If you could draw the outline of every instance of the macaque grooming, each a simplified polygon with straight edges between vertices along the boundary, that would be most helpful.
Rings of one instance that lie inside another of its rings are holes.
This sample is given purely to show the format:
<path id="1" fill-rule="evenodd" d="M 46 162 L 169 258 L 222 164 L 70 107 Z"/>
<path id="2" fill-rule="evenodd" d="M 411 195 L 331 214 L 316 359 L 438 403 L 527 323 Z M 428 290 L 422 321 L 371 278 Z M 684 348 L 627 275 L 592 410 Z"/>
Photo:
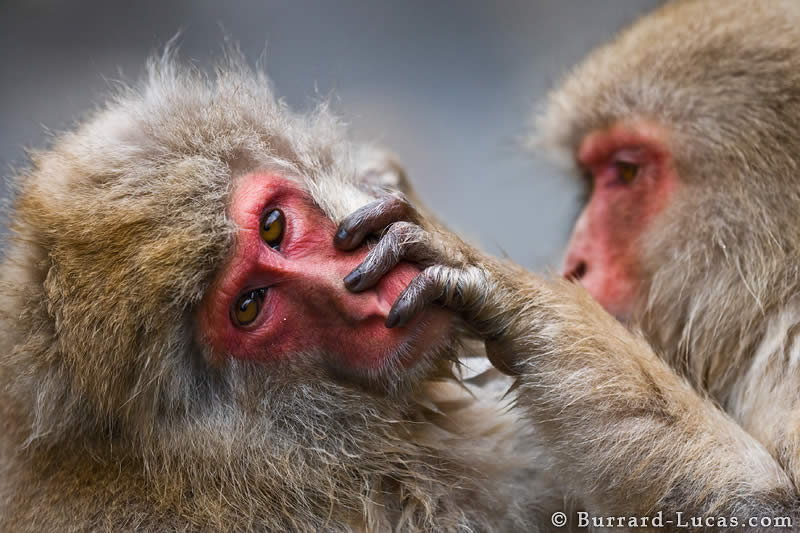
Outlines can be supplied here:
<path id="1" fill-rule="evenodd" d="M 118 94 L 73 132 L 63 135 L 19 178 L 3 275 L 0 409 L 7 428 L 0 442 L 0 531 L 83 530 L 136 531 L 525 531 L 617 528 L 684 530 L 797 528 L 800 479 L 800 285 L 798 225 L 800 142 L 800 4 L 737 0 L 728 2 L 689 1 L 666 4 L 590 55 L 551 96 L 531 143 L 563 156 L 583 178 L 589 195 L 568 248 L 563 279 L 550 280 L 481 253 L 442 228 L 416 206 L 399 165 L 378 149 L 352 143 L 326 109 L 298 116 L 275 100 L 264 77 L 231 60 L 212 77 L 180 68 L 168 58 L 153 63 L 143 87 Z M 496 369 L 467 380 L 458 365 L 483 348 Z"/>

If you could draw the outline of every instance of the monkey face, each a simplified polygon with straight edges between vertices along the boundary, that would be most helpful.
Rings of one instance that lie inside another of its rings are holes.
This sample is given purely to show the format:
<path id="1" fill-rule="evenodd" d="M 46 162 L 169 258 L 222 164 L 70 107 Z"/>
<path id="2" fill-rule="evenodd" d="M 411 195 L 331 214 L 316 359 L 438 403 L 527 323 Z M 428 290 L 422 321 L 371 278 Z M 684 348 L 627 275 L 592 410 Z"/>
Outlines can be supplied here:
<path id="1" fill-rule="evenodd" d="M 632 311 L 642 275 L 640 251 L 650 223 L 666 206 L 678 183 L 677 175 L 667 151 L 664 132 L 646 123 L 620 124 L 606 130 L 592 132 L 584 138 L 576 155 L 580 166 L 584 169 L 590 196 L 573 230 L 563 269 L 564 276 L 579 282 L 611 313 L 621 319 L 627 319 Z"/>
<path id="2" fill-rule="evenodd" d="M 237 180 L 229 214 L 238 228 L 232 257 L 212 284 L 200 306 L 198 317 L 200 333 L 212 347 L 214 358 L 230 358 L 275 364 L 300 354 L 317 353 L 321 363 L 349 374 L 379 375 L 389 368 L 414 366 L 439 337 L 447 336 L 449 317 L 441 310 L 431 309 L 404 327 L 388 329 L 385 322 L 394 301 L 420 269 L 409 263 L 401 263 L 384 277 L 373 289 L 359 293 L 346 290 L 343 280 L 367 255 L 366 246 L 347 252 L 334 248 L 335 225 L 300 183 L 268 173 L 254 172 Z"/>

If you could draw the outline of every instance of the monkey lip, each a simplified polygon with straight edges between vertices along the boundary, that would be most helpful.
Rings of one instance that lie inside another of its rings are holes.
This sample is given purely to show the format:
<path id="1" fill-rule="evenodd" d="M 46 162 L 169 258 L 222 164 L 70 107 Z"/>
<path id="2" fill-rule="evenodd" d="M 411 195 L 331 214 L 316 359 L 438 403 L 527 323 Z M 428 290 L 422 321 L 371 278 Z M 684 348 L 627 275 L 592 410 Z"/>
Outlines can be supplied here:
<path id="1" fill-rule="evenodd" d="M 351 340 L 341 343 L 335 365 L 341 369 L 347 369 L 356 374 L 370 374 L 398 367 L 408 369 L 418 365 L 428 354 L 436 351 L 433 347 L 440 346 L 442 338 L 450 334 L 451 316 L 442 309 L 425 309 L 422 313 L 413 317 L 406 325 L 389 329 L 384 326 L 384 317 L 374 315 L 363 322 L 358 350 Z M 365 338 L 370 340 L 364 344 Z"/>
<path id="2" fill-rule="evenodd" d="M 375 288 L 378 297 L 377 300 L 381 315 L 386 318 L 393 305 L 401 293 L 409 284 L 421 271 L 417 266 L 407 262 L 401 262 L 389 272 L 381 278 Z"/>
<path id="3" fill-rule="evenodd" d="M 374 288 L 371 297 L 370 311 L 361 320 L 362 334 L 374 341 L 373 349 L 361 350 L 349 350 L 345 348 L 342 353 L 347 365 L 354 370 L 359 368 L 370 371 L 376 371 L 398 362 L 402 367 L 409 368 L 417 364 L 448 328 L 449 314 L 440 309 L 425 309 L 403 326 L 388 328 L 384 324 L 392 307 L 398 297 L 409 284 L 422 270 L 415 265 L 407 262 L 401 262 L 381 278 Z"/>

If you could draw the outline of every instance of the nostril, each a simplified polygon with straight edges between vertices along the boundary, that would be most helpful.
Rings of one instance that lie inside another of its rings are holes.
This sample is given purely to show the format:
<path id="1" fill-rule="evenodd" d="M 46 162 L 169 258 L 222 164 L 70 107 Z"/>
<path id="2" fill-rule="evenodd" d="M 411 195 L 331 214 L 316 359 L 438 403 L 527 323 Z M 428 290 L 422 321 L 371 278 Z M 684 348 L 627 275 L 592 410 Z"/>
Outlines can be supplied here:
<path id="1" fill-rule="evenodd" d="M 587 265 L 585 261 L 581 261 L 565 275 L 565 278 L 570 281 L 578 281 L 583 278 L 586 274 L 587 270 Z"/>

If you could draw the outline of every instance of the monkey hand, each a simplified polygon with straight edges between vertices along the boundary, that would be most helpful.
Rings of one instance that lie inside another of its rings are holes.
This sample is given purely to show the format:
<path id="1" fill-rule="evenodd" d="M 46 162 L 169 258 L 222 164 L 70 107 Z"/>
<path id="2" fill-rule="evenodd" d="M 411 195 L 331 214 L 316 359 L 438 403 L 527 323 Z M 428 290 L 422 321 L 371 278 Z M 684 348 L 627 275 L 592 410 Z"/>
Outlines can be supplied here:
<path id="1" fill-rule="evenodd" d="M 423 269 L 397 298 L 386 320 L 387 327 L 403 326 L 427 305 L 435 303 L 459 314 L 476 334 L 486 339 L 501 339 L 516 313 L 502 303 L 517 300 L 509 297 L 516 289 L 515 282 L 532 279 L 532 275 L 516 265 L 490 257 L 471 246 L 435 222 L 423 216 L 401 194 L 390 194 L 359 209 L 343 220 L 337 230 L 334 240 L 337 247 L 346 250 L 354 249 L 362 244 L 369 235 L 380 234 L 380 239 L 370 251 L 362 263 L 345 278 L 344 283 L 351 291 L 358 292 L 372 287 L 401 261 L 407 261 L 418 265 Z M 511 365 L 500 359 L 491 362 L 501 370 L 510 372 Z"/>

